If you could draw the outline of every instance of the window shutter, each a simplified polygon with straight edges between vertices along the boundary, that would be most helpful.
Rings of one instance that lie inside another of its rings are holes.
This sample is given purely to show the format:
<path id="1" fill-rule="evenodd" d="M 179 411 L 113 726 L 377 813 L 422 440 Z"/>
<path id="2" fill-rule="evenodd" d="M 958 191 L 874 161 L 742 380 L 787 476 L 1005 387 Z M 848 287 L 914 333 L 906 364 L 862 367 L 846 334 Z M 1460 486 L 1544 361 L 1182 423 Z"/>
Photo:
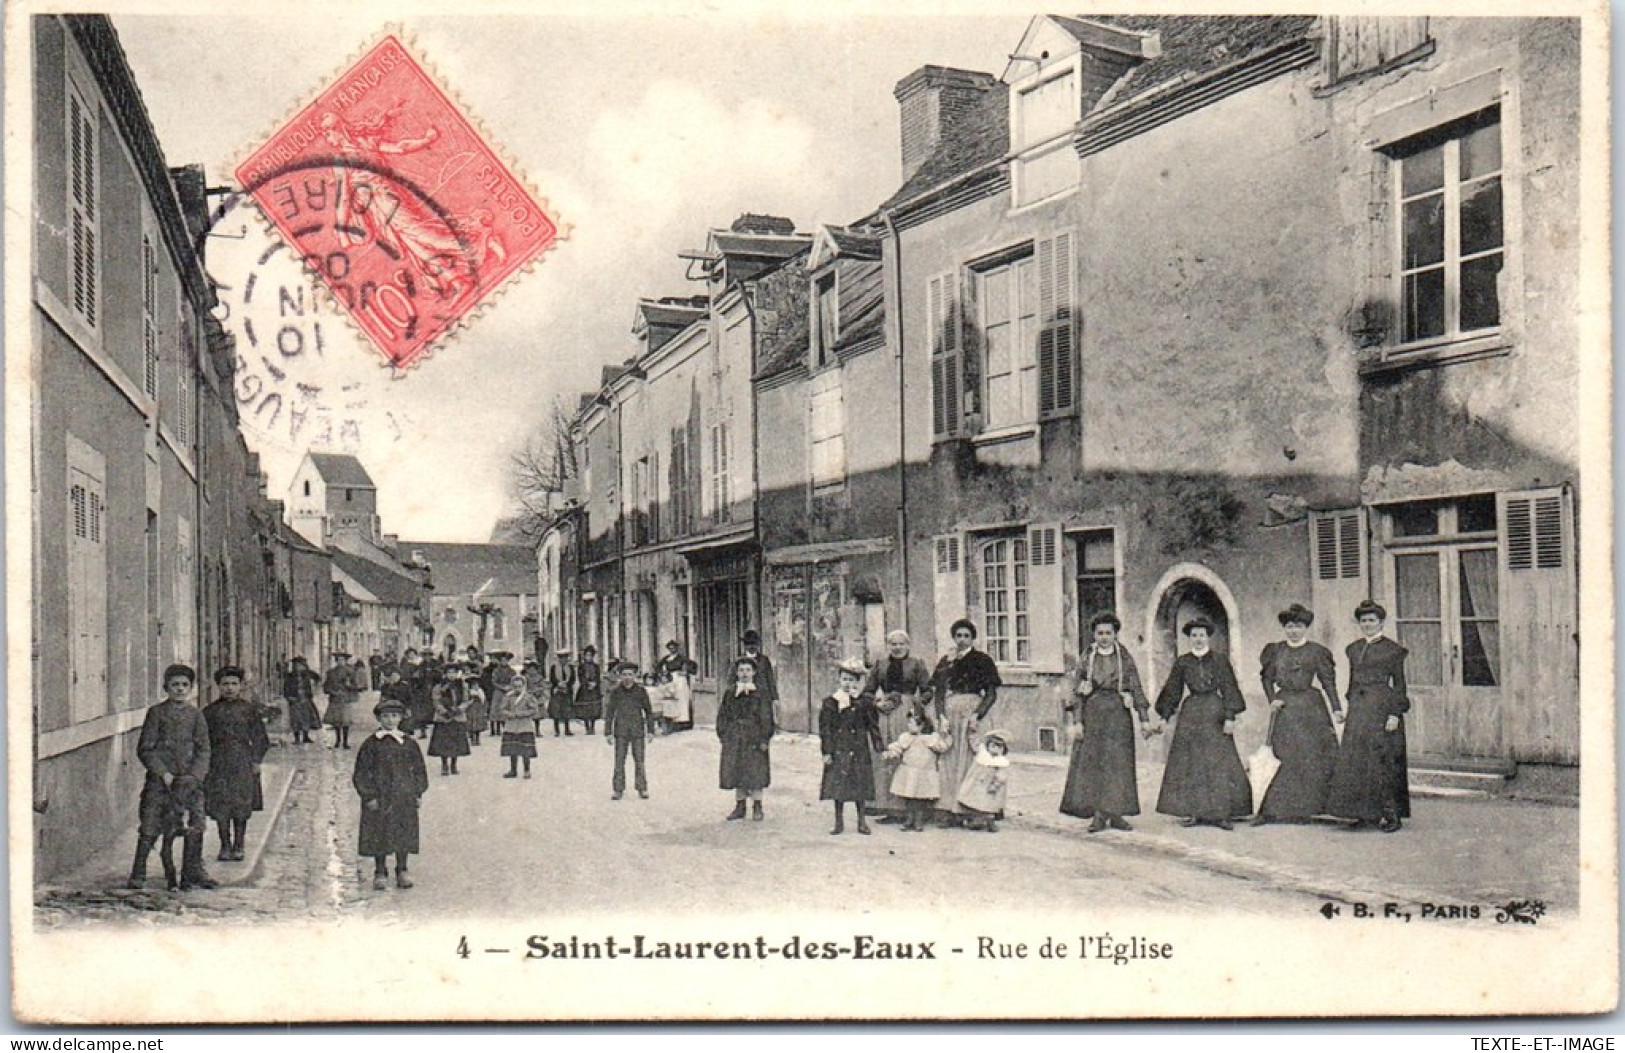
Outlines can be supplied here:
<path id="1" fill-rule="evenodd" d="M 71 223 L 72 285 L 71 295 L 73 308 L 93 327 L 98 323 L 98 267 L 97 262 L 95 125 L 89 109 L 71 88 L 68 95 L 69 149 L 69 210 Z"/>
<path id="2" fill-rule="evenodd" d="M 1505 741 L 1515 759 L 1567 763 L 1578 762 L 1579 720 L 1578 576 L 1572 496 L 1567 487 L 1501 493 L 1498 497 L 1501 540 L 1507 572 L 1499 575 L 1499 620 Z"/>
<path id="3" fill-rule="evenodd" d="M 1037 250 L 1040 320 L 1038 356 L 1039 384 L 1039 410 L 1041 416 L 1063 415 L 1074 411 L 1076 396 L 1075 388 L 1076 358 L 1073 325 L 1073 274 L 1070 232 L 1039 242 Z"/>
<path id="4" fill-rule="evenodd" d="M 950 626 L 954 621 L 964 616 L 966 608 L 966 595 L 964 569 L 964 538 L 960 532 L 939 536 L 934 539 L 935 571 L 933 578 L 933 592 L 936 633 L 939 653 L 945 653 L 953 647 Z"/>
<path id="5" fill-rule="evenodd" d="M 937 439 L 957 437 L 961 429 L 963 413 L 961 398 L 963 380 L 959 347 L 956 304 L 953 299 L 953 277 L 949 274 L 929 279 L 927 295 L 927 317 L 931 341 L 933 437 Z"/>
<path id="6" fill-rule="evenodd" d="M 1030 614 L 1031 661 L 1034 669 L 1043 672 L 1064 672 L 1067 643 L 1063 562 L 1061 558 L 1061 529 L 1059 524 L 1036 524 L 1028 530 L 1028 606 Z"/>
<path id="7" fill-rule="evenodd" d="M 1316 579 L 1324 581 L 1357 580 L 1363 578 L 1364 558 L 1364 533 L 1359 509 L 1340 512 L 1323 514 L 1314 516 L 1314 569 Z"/>

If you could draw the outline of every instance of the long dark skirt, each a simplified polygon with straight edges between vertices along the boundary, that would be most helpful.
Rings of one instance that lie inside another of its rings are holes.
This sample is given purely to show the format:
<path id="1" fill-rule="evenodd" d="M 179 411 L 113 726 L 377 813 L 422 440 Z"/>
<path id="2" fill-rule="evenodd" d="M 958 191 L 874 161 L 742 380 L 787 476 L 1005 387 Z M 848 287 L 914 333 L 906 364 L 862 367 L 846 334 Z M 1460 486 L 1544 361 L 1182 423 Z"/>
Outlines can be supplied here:
<path id="1" fill-rule="evenodd" d="M 1260 816 L 1278 820 L 1303 820 L 1324 812 L 1328 787 L 1336 764 L 1338 742 L 1323 696 L 1318 690 L 1282 692 L 1285 705 L 1274 713 L 1271 740 L 1273 751 L 1280 764 L 1259 807 Z"/>
<path id="2" fill-rule="evenodd" d="M 506 757 L 516 757 L 533 758 L 537 756 L 534 731 L 530 729 L 522 731 L 511 731 L 505 729 L 502 734 L 500 755 Z"/>
<path id="3" fill-rule="evenodd" d="M 1222 731 L 1227 714 L 1217 691 L 1187 696 L 1180 709 L 1157 804 L 1159 813 L 1206 820 L 1233 819 L 1253 813 L 1251 787 L 1233 739 Z"/>
<path id="4" fill-rule="evenodd" d="M 1114 690 L 1100 689 L 1092 693 L 1082 704 L 1082 736 L 1073 744 L 1067 779 L 1060 807 L 1061 813 L 1088 819 L 1098 811 L 1121 816 L 1138 815 L 1140 808 L 1137 787 L 1135 756 L 1135 732 L 1133 714 L 1124 706 L 1122 696 Z"/>
<path id="5" fill-rule="evenodd" d="M 1344 734 L 1326 799 L 1326 813 L 1340 817 L 1375 822 L 1387 815 L 1403 818 L 1410 816 L 1404 720 L 1396 732 L 1383 731 L 1386 715 L 1381 708 L 1363 699 L 1357 693 L 1350 703 Z"/>
<path id="6" fill-rule="evenodd" d="M 312 699 L 300 697 L 288 697 L 288 717 L 290 730 L 296 734 L 320 729 L 322 725 L 321 717 Z"/>
<path id="7" fill-rule="evenodd" d="M 837 749 L 832 755 L 832 762 L 823 769 L 820 793 L 820 800 L 859 801 L 869 801 L 874 798 L 875 790 L 873 769 L 870 752 L 867 748 L 854 749 Z"/>
<path id="8" fill-rule="evenodd" d="M 469 755 L 471 751 L 469 741 L 467 724 L 460 721 L 444 721 L 434 723 L 430 736 L 427 752 L 430 757 L 459 757 Z"/>

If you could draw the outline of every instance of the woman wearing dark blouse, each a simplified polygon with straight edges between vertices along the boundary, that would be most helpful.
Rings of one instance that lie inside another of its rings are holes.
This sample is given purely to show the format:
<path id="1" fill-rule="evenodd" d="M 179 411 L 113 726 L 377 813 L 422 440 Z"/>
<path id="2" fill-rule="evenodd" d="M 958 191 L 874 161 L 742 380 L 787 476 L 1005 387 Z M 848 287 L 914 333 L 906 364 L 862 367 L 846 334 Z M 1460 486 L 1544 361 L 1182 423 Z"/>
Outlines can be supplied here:
<path id="1" fill-rule="evenodd" d="M 1286 640 L 1267 644 L 1260 658 L 1262 686 L 1272 709 L 1268 742 L 1280 763 L 1253 821 L 1255 826 L 1270 822 L 1302 822 L 1324 811 L 1326 792 L 1335 766 L 1338 744 L 1332 721 L 1344 719 L 1336 690 L 1334 657 L 1328 649 L 1305 638 L 1315 615 L 1301 604 L 1293 604 L 1278 615 Z M 1325 693 L 1316 687 L 1317 679 Z"/>
<path id="2" fill-rule="evenodd" d="M 995 703 L 1002 681 L 992 657 L 974 647 L 978 631 L 970 621 L 961 618 L 950 627 L 955 649 L 940 660 L 933 674 L 932 682 L 935 694 L 938 732 L 951 738 L 950 750 L 941 757 L 939 768 L 940 783 L 943 792 L 936 805 L 937 811 L 950 814 L 964 812 L 957 800 L 957 789 L 974 761 L 975 751 L 969 739 Z"/>
<path id="3" fill-rule="evenodd" d="M 1409 710 L 1404 665 L 1408 650 L 1382 634 L 1387 611 L 1368 599 L 1354 611 L 1363 637 L 1347 648 L 1350 665 L 1347 723 L 1327 799 L 1327 811 L 1332 815 L 1355 820 L 1357 824 L 1374 823 L 1385 832 L 1396 832 L 1410 812 L 1403 714 Z"/>
<path id="4" fill-rule="evenodd" d="M 1213 626 L 1204 618 L 1195 618 L 1183 626 L 1183 632 L 1191 641 L 1191 650 L 1177 658 L 1156 703 L 1156 712 L 1166 721 L 1178 717 L 1159 796 L 1157 812 L 1181 817 L 1185 826 L 1207 823 L 1228 830 L 1235 819 L 1253 813 L 1251 788 L 1233 739 L 1235 720 L 1246 708 L 1230 660 L 1208 648 Z"/>
<path id="5" fill-rule="evenodd" d="M 1091 820 L 1089 832 L 1132 829 L 1124 817 L 1139 814 L 1134 742 L 1136 715 L 1143 735 L 1153 734 L 1148 722 L 1148 703 L 1136 665 L 1117 638 L 1122 623 L 1112 613 L 1102 612 L 1091 621 L 1092 640 L 1076 671 L 1076 684 L 1066 704 L 1073 742 L 1069 770 L 1060 808 L 1062 813 Z"/>
<path id="6" fill-rule="evenodd" d="M 925 662 L 909 653 L 911 642 L 907 632 L 895 630 L 886 635 L 888 654 L 869 671 L 861 694 L 873 701 L 878 711 L 881 737 L 885 743 L 893 743 L 906 731 L 909 714 L 916 712 L 931 695 L 931 673 Z M 891 783 L 898 766 L 898 761 L 887 759 L 883 753 L 874 760 L 876 792 L 868 813 L 883 815 L 882 822 L 900 822 L 906 811 L 905 802 L 891 792 Z"/>

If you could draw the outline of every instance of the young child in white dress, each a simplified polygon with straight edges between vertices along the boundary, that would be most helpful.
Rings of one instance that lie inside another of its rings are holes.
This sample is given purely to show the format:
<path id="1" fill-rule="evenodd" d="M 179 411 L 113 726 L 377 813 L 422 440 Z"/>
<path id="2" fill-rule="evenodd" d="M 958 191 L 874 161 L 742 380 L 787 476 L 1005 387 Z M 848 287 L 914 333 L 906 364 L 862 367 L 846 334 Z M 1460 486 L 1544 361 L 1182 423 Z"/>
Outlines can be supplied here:
<path id="1" fill-rule="evenodd" d="M 929 716 L 917 708 L 908 717 L 906 732 L 887 748 L 884 755 L 889 759 L 900 762 L 891 782 L 891 792 L 904 801 L 907 813 L 903 827 L 904 832 L 922 832 L 934 802 L 941 796 L 938 757 L 952 746 L 946 735 L 937 733 Z"/>
<path id="2" fill-rule="evenodd" d="M 996 820 L 1005 808 L 1008 786 L 1008 735 L 1001 731 L 991 731 L 981 734 L 981 743 L 970 767 L 957 792 L 958 803 L 969 811 L 964 823 L 967 828 L 996 832 Z"/>

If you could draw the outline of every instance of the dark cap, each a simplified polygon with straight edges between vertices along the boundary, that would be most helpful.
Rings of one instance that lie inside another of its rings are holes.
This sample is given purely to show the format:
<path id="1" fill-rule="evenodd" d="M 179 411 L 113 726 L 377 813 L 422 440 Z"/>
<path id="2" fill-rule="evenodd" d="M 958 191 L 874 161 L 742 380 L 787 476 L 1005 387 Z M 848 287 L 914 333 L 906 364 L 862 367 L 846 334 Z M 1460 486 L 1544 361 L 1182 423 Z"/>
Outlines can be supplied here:
<path id="1" fill-rule="evenodd" d="M 214 680 L 218 685 L 224 678 L 233 677 L 239 680 L 246 680 L 246 675 L 242 667 L 234 665 L 228 665 L 218 668 L 214 675 Z"/>
<path id="2" fill-rule="evenodd" d="M 385 698 L 375 705 L 373 712 L 376 717 L 388 712 L 393 712 L 404 715 L 407 711 L 407 707 L 398 700 L 391 698 Z"/>

